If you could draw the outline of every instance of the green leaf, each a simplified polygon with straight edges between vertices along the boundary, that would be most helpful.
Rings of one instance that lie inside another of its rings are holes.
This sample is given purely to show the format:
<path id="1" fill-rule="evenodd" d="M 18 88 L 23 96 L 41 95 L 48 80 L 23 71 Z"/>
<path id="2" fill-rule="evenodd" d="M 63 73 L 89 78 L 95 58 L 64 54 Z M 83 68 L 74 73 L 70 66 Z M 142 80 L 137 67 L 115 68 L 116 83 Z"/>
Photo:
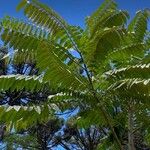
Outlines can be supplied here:
<path id="1" fill-rule="evenodd" d="M 21 0 L 21 1 L 18 5 L 16 9 L 18 11 L 23 8 L 26 4 L 27 2 L 27 0 Z"/>

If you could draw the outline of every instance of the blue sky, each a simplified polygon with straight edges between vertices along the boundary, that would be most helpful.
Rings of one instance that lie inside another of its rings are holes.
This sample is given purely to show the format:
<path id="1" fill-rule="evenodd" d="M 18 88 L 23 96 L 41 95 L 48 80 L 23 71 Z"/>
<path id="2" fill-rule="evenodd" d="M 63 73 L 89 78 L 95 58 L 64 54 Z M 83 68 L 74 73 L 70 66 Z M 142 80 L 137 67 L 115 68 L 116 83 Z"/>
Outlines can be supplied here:
<path id="1" fill-rule="evenodd" d="M 103 1 L 104 0 L 40 0 L 40 1 L 49 5 L 50 6 L 60 14 L 65 19 L 71 24 L 74 25 L 78 25 L 83 26 L 84 24 L 84 18 L 92 13 Z M 150 8 L 150 0 L 116 0 L 118 4 L 120 9 L 124 9 L 129 11 L 131 16 L 132 18 L 133 16 L 137 10 L 145 8 Z M 21 12 L 16 12 L 16 5 L 21 1 L 19 0 L 0 0 L 0 7 L 1 5 L 0 14 L 0 18 L 4 16 L 5 15 L 13 16 L 19 18 L 23 18 L 23 13 Z"/>

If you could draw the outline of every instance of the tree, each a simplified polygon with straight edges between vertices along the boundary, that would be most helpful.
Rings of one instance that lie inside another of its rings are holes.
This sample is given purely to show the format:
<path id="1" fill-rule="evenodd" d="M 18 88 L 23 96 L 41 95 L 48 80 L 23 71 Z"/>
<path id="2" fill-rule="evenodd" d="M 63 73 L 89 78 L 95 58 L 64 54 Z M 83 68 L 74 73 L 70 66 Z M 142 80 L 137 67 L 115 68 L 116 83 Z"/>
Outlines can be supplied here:
<path id="1" fill-rule="evenodd" d="M 47 122 L 41 124 L 37 124 L 25 130 L 20 131 L 16 133 L 17 132 L 7 134 L 4 139 L 4 141 L 6 149 L 16 149 L 19 147 L 24 149 L 47 150 L 48 150 L 54 147 L 56 147 L 58 146 L 57 142 L 56 144 L 53 142 L 55 139 L 57 135 L 57 133 L 62 127 L 62 120 L 57 118 L 53 118 L 55 119 L 51 119 Z"/>
<path id="2" fill-rule="evenodd" d="M 76 108 L 79 108 L 78 118 L 76 121 L 78 125 L 86 124 L 86 126 L 92 124 L 97 125 L 107 130 L 106 141 L 100 145 L 100 149 L 123 149 L 124 145 L 128 145 L 129 150 L 137 149 L 139 145 L 136 146 L 135 140 L 135 134 L 139 133 L 145 136 L 149 137 L 149 75 L 149 32 L 147 28 L 147 22 L 149 15 L 149 10 L 139 11 L 131 22 L 127 24 L 129 16 L 126 11 L 119 11 L 115 2 L 111 0 L 106 0 L 90 17 L 86 18 L 86 29 L 84 30 L 78 27 L 68 25 L 57 13 L 50 8 L 34 0 L 28 1 L 24 0 L 18 5 L 17 10 L 23 8 L 26 16 L 30 19 L 30 23 L 22 22 L 12 18 L 5 18 L 1 21 L 2 33 L 1 37 L 5 44 L 17 50 L 15 60 L 18 61 L 18 56 L 23 56 L 20 58 L 26 61 L 31 61 L 36 62 L 36 67 L 40 71 L 38 76 L 7 75 L 0 78 L 0 82 L 5 83 L 0 86 L 4 91 L 11 89 L 24 89 L 31 91 L 40 91 L 45 85 L 49 89 L 53 90 L 56 94 L 48 97 L 45 105 L 32 106 L 28 107 L 2 107 L 1 112 L 8 117 L 1 119 L 8 123 L 11 121 L 10 114 L 15 116 L 14 124 L 18 127 L 29 126 L 37 121 L 41 122 L 48 119 L 49 113 L 54 113 L 57 105 L 60 110 Z M 26 116 L 30 114 L 28 110 L 32 110 L 34 115 L 31 122 Z M 128 133 L 127 143 L 124 143 L 123 136 L 126 130 Z M 72 54 L 71 51 L 72 50 L 79 54 L 79 58 Z M 22 116 L 19 116 L 21 110 Z M 111 137 L 110 143 L 108 142 Z M 43 115 L 43 113 L 48 115 Z"/>

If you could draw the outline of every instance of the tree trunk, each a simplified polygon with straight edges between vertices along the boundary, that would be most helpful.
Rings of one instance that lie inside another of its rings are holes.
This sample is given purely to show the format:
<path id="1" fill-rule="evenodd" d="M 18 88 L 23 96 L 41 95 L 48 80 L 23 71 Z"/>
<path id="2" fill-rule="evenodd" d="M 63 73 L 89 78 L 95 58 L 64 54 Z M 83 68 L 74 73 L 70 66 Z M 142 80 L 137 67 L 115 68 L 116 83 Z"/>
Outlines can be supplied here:
<path id="1" fill-rule="evenodd" d="M 128 150 L 136 150 L 134 145 L 134 141 L 133 128 L 134 124 L 133 115 L 133 111 L 131 107 L 129 107 L 128 114 Z"/>

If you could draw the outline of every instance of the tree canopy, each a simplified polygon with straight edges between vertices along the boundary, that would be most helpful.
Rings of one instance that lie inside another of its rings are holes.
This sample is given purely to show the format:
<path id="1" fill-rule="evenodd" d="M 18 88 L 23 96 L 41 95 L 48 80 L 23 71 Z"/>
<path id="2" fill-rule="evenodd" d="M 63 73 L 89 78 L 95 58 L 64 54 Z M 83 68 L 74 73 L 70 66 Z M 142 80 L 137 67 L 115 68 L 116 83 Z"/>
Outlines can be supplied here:
<path id="1" fill-rule="evenodd" d="M 141 10 L 136 13 L 135 17 L 130 19 L 128 12 L 123 10 L 119 10 L 116 3 L 112 0 L 105 0 L 99 8 L 90 16 L 85 19 L 86 23 L 84 30 L 78 26 L 69 25 L 64 19 L 51 8 L 43 4 L 36 0 L 22 0 L 17 7 L 17 11 L 22 9 L 28 20 L 27 22 L 10 17 L 2 18 L 0 22 L 1 38 L 6 48 L 1 48 L 1 59 L 0 63 L 2 72 L 0 78 L 1 105 L 0 108 L 0 122 L 6 126 L 6 131 L 9 132 L 15 130 L 16 133 L 22 130 L 30 132 L 30 128 L 41 128 L 36 132 L 48 130 L 44 136 L 50 136 L 47 124 L 50 120 L 55 118 L 61 112 L 77 110 L 74 116 L 65 121 L 65 128 L 60 142 L 57 133 L 55 137 L 59 142 L 58 143 L 66 149 L 97 150 L 118 149 L 122 150 L 126 149 L 131 150 L 150 149 L 150 72 L 150 33 L 148 27 L 148 20 L 150 16 L 150 9 Z M 55 132 L 60 129 L 62 124 L 60 123 L 56 128 Z M 49 149 L 48 145 L 43 150 Z M 13 53 L 9 50 L 13 48 Z"/>

